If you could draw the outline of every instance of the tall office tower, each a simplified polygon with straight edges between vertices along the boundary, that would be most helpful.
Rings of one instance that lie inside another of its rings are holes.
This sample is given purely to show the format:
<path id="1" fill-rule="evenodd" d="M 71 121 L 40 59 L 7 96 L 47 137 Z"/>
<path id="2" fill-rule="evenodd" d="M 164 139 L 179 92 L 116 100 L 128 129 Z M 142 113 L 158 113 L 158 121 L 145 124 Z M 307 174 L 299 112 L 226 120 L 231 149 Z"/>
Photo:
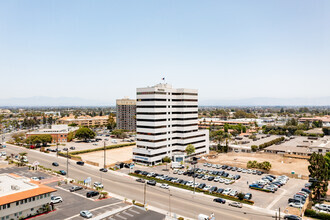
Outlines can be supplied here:
<path id="1" fill-rule="evenodd" d="M 169 156 L 174 161 L 180 161 L 187 157 L 185 150 L 188 144 L 192 144 L 195 148 L 195 153 L 188 156 L 194 156 L 209 153 L 209 134 L 208 130 L 198 130 L 198 91 L 194 89 L 174 89 L 170 84 L 158 84 L 152 87 L 140 88 L 137 89 L 137 125 L 136 129 L 137 133 L 137 146 L 133 150 L 133 161 L 151 165 L 160 163 L 165 156 Z"/>
<path id="2" fill-rule="evenodd" d="M 135 131 L 136 129 L 136 100 L 130 99 L 126 97 L 123 99 L 117 99 L 116 102 L 116 117 L 117 129 L 122 129 L 130 131 Z"/>

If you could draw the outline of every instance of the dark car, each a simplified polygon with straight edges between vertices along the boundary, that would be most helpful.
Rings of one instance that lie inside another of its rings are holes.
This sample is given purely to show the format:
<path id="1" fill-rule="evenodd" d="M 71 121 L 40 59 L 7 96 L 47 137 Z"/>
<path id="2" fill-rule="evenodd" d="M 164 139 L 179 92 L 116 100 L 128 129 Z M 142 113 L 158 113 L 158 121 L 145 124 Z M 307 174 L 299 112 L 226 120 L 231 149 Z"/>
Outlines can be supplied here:
<path id="1" fill-rule="evenodd" d="M 281 187 L 282 186 L 280 182 L 274 182 L 271 184 L 277 185 L 275 186 Z"/>
<path id="2" fill-rule="evenodd" d="M 54 166 L 58 166 L 60 165 L 56 162 L 53 162 L 52 165 Z"/>
<path id="3" fill-rule="evenodd" d="M 261 171 L 257 171 L 258 176 L 259 175 L 262 175 L 264 173 Z"/>
<path id="4" fill-rule="evenodd" d="M 183 175 L 187 175 L 188 173 L 186 170 L 183 174 Z"/>
<path id="5" fill-rule="evenodd" d="M 232 168 L 233 167 L 229 166 L 228 165 L 227 170 L 231 170 Z"/>
<path id="6" fill-rule="evenodd" d="M 303 188 L 300 190 L 309 194 L 312 192 L 308 189 L 304 188 Z"/>
<path id="7" fill-rule="evenodd" d="M 193 177 L 196 177 L 194 178 L 198 177 L 199 174 L 195 173 L 194 175 L 193 173 Z"/>
<path id="8" fill-rule="evenodd" d="M 39 178 L 39 180 L 45 179 L 45 177 L 41 176 L 37 178 Z"/>
<path id="9" fill-rule="evenodd" d="M 143 171 L 139 170 L 135 170 L 134 172 L 135 174 L 139 174 Z"/>
<path id="10" fill-rule="evenodd" d="M 216 198 L 212 201 L 224 204 L 226 203 L 226 200 L 221 198 Z"/>
<path id="11" fill-rule="evenodd" d="M 155 186 L 156 185 L 156 181 L 154 180 L 151 180 L 147 181 L 148 186 L 149 185 L 151 185 Z"/>
<path id="12" fill-rule="evenodd" d="M 200 174 L 196 177 L 199 179 L 200 179 L 205 176 L 204 175 L 204 174 Z"/>
<path id="13" fill-rule="evenodd" d="M 233 168 L 230 170 L 235 171 L 238 169 L 236 167 L 231 167 Z"/>
<path id="14" fill-rule="evenodd" d="M 180 183 L 183 185 L 187 185 L 185 184 L 189 181 L 185 181 L 185 180 Z"/>
<path id="15" fill-rule="evenodd" d="M 140 174 L 145 176 L 149 174 L 148 172 L 144 171 L 143 170 Z"/>
<path id="16" fill-rule="evenodd" d="M 228 166 L 227 165 L 223 165 L 222 168 L 222 169 L 226 170 L 224 169 L 227 169 Z"/>
<path id="17" fill-rule="evenodd" d="M 59 170 L 60 174 L 62 175 L 66 175 L 66 171 L 63 170 Z"/>
<path id="18" fill-rule="evenodd" d="M 70 192 L 78 191 L 79 190 L 84 189 L 80 186 L 74 186 L 70 188 Z"/>
<path id="19" fill-rule="evenodd" d="M 221 193 L 225 190 L 222 188 L 217 188 L 219 189 L 215 192 L 220 193 Z"/>
<path id="20" fill-rule="evenodd" d="M 202 189 L 207 185 L 203 183 L 202 183 L 196 188 L 201 189 Z"/>
<path id="21" fill-rule="evenodd" d="M 84 164 L 84 162 L 82 161 L 77 161 L 76 164 L 79 165 L 83 166 Z"/>
<path id="22" fill-rule="evenodd" d="M 138 182 L 145 183 L 145 180 L 140 178 L 135 180 Z"/>
<path id="23" fill-rule="evenodd" d="M 297 216 L 293 215 L 285 215 L 284 218 L 286 220 L 301 220 L 301 218 Z"/>
<path id="24" fill-rule="evenodd" d="M 214 180 L 214 176 L 210 176 L 209 178 L 208 176 L 208 181 L 213 181 Z"/>
<path id="25" fill-rule="evenodd" d="M 270 177 L 274 179 L 275 179 L 277 178 L 273 175 L 267 175 Z"/>
<path id="26" fill-rule="evenodd" d="M 288 203 L 300 203 L 300 200 L 293 198 L 289 198 L 288 201 Z"/>
<path id="27" fill-rule="evenodd" d="M 93 197 L 99 195 L 99 192 L 97 191 L 90 191 L 86 193 L 86 197 L 88 198 Z"/>
<path id="28" fill-rule="evenodd" d="M 101 168 L 100 171 L 102 172 L 106 172 L 109 171 L 105 168 Z"/>
<path id="29" fill-rule="evenodd" d="M 242 177 L 239 175 L 235 175 L 234 178 L 236 180 L 240 179 Z"/>
<path id="30" fill-rule="evenodd" d="M 250 200 L 252 198 L 252 194 L 250 193 L 246 193 L 244 197 L 244 199 Z"/>
<path id="31" fill-rule="evenodd" d="M 222 176 L 224 177 L 228 177 L 229 175 L 229 173 L 224 172 Z"/>
<path id="32" fill-rule="evenodd" d="M 212 193 L 217 191 L 218 188 L 216 186 L 212 186 L 214 187 L 210 187 L 212 188 L 208 191 Z"/>

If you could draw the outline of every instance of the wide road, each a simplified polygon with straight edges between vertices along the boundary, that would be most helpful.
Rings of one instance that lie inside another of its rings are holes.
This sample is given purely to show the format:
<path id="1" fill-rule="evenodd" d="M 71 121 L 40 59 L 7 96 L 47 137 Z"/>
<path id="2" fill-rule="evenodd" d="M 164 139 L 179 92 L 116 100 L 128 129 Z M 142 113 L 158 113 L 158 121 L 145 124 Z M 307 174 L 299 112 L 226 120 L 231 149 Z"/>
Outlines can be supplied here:
<path id="1" fill-rule="evenodd" d="M 202 213 L 209 215 L 214 212 L 216 219 L 232 220 L 253 219 L 272 219 L 272 215 L 265 210 L 254 209 L 249 206 L 245 206 L 241 209 L 213 202 L 213 198 L 208 196 L 197 194 L 194 195 L 192 192 L 171 187 L 171 196 L 169 196 L 169 190 L 162 189 L 156 186 L 146 186 L 146 203 L 150 205 L 164 210 L 191 218 L 196 219 L 198 215 Z M 105 190 L 129 199 L 133 199 L 142 202 L 144 201 L 144 184 L 138 183 L 131 177 L 118 174 L 111 171 L 107 173 L 100 172 L 98 167 L 88 165 L 82 166 L 76 165 L 75 161 L 69 160 L 69 177 L 78 180 L 83 180 L 90 176 L 93 182 L 102 180 Z M 60 157 L 57 158 L 54 154 L 50 154 L 42 153 L 36 150 L 31 150 L 7 144 L 7 155 L 11 153 L 17 154 L 21 152 L 28 152 L 28 159 L 30 163 L 37 161 L 43 166 L 57 170 L 66 170 L 66 158 Z M 50 164 L 53 162 L 57 162 L 61 165 L 58 167 L 54 167 Z"/>

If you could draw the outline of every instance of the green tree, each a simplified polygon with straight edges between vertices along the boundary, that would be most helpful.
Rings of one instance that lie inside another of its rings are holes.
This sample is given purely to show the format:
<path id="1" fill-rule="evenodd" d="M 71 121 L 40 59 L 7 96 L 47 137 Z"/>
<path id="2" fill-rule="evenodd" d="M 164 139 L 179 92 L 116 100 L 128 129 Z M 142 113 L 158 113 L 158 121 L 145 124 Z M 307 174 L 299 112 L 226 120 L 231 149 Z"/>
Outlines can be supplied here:
<path id="1" fill-rule="evenodd" d="M 116 129 L 112 131 L 111 134 L 117 136 L 115 137 L 123 139 L 127 137 L 127 133 L 126 132 L 128 131 L 121 129 Z"/>
<path id="2" fill-rule="evenodd" d="M 71 130 L 68 134 L 67 139 L 68 142 L 70 142 L 74 139 L 75 135 L 76 134 L 72 131 Z"/>
<path id="3" fill-rule="evenodd" d="M 326 193 L 328 189 L 328 182 L 329 176 L 328 169 L 328 165 L 325 158 L 324 158 L 322 154 L 318 154 L 314 152 L 310 157 L 308 161 L 309 161 L 310 165 L 309 164 L 308 169 L 310 173 L 310 177 L 314 179 L 312 183 L 311 190 L 312 188 L 312 193 L 317 200 L 319 200 L 326 195 Z"/>
<path id="4" fill-rule="evenodd" d="M 47 146 L 48 143 L 52 143 L 52 136 L 49 134 L 41 134 L 43 135 L 39 135 L 39 137 L 41 141 L 41 142 L 44 147 Z"/>
<path id="5" fill-rule="evenodd" d="M 26 162 L 25 159 L 27 155 L 27 153 L 26 152 L 23 152 L 19 153 L 20 157 L 19 156 L 20 165 L 23 166 L 24 166 Z"/>
<path id="6" fill-rule="evenodd" d="M 272 166 L 270 162 L 266 161 L 265 161 L 263 162 L 262 162 L 260 167 L 262 167 L 260 168 L 268 171 L 270 170 Z"/>
<path id="7" fill-rule="evenodd" d="M 116 123 L 114 117 L 115 117 L 114 113 L 110 113 L 109 116 L 108 120 L 107 129 L 111 130 L 111 131 L 116 127 Z"/>
<path id="8" fill-rule="evenodd" d="M 324 157 L 325 161 L 326 161 L 328 169 L 328 176 L 330 179 L 330 152 L 327 152 Z"/>
<path id="9" fill-rule="evenodd" d="M 256 145 L 252 145 L 251 148 L 252 152 L 256 152 L 257 151 L 259 147 Z"/>
<path id="10" fill-rule="evenodd" d="M 96 135 L 96 133 L 89 128 L 85 127 L 80 127 L 82 128 L 79 128 L 76 132 L 75 136 L 77 139 L 84 140 L 86 141 L 95 137 Z"/>
<path id="11" fill-rule="evenodd" d="M 245 195 L 245 194 L 241 192 L 237 194 L 237 196 L 239 200 L 243 200 Z"/>
<path id="12" fill-rule="evenodd" d="M 195 147 L 191 144 L 190 144 L 186 147 L 185 151 L 188 156 L 194 153 L 195 153 Z"/>
<path id="13" fill-rule="evenodd" d="M 163 163 L 166 163 L 166 171 L 167 169 L 167 164 L 171 162 L 171 158 L 167 156 L 166 156 L 162 159 Z"/>
<path id="14" fill-rule="evenodd" d="M 25 133 L 23 132 L 17 132 L 19 133 L 14 133 L 12 136 L 13 139 L 16 144 L 18 144 L 22 143 L 25 138 Z"/>

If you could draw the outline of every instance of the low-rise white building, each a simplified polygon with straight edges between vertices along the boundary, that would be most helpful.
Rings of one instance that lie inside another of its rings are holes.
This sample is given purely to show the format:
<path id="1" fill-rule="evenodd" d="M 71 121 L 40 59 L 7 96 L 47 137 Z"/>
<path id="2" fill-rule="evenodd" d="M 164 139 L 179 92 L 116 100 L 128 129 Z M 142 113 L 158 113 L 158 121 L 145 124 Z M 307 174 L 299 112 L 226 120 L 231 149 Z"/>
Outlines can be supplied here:
<path id="1" fill-rule="evenodd" d="M 50 203 L 51 199 L 51 193 L 57 191 L 52 188 L 38 183 L 38 182 L 12 174 L 0 174 L 0 220 L 11 219 L 17 219 L 24 218 L 45 212 L 46 208 Z"/>

